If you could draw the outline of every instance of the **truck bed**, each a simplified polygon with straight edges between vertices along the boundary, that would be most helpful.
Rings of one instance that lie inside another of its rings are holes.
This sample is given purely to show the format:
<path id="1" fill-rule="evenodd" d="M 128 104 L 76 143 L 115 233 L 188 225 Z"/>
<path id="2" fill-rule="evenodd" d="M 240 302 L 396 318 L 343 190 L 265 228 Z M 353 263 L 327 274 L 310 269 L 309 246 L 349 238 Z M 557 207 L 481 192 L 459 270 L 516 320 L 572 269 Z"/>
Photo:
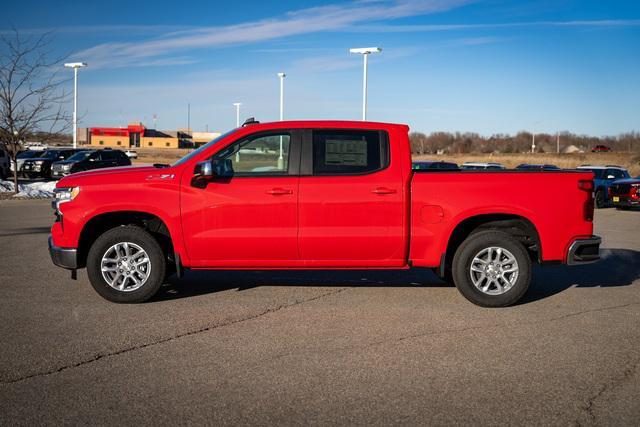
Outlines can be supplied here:
<path id="1" fill-rule="evenodd" d="M 527 171 L 499 170 L 437 171 L 414 171 L 411 180 L 411 225 L 410 258 L 415 266 L 434 266 L 439 264 L 453 230 L 467 219 L 480 215 L 485 215 L 523 218 L 535 226 L 539 237 L 541 262 L 563 262 L 567 251 L 566 243 L 576 238 L 592 235 L 592 223 L 584 220 L 585 211 L 592 198 L 591 192 L 579 190 L 579 182 L 592 180 L 592 174 L 579 171 Z"/>

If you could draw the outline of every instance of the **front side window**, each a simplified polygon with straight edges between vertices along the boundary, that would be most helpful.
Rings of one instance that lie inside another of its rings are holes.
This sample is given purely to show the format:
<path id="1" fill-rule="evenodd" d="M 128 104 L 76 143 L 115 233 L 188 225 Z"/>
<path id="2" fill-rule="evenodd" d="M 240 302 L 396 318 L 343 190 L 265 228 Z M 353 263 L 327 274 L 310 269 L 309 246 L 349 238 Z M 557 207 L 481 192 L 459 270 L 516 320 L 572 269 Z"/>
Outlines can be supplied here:
<path id="1" fill-rule="evenodd" d="M 288 170 L 291 135 L 286 133 L 250 137 L 235 143 L 216 154 L 215 158 L 231 160 L 234 175 L 245 176 L 276 175 L 280 175 L 287 174 Z"/>
<path id="2" fill-rule="evenodd" d="M 386 167 L 388 162 L 387 144 L 382 142 L 380 132 L 375 131 L 347 130 L 315 130 L 313 134 L 313 175 L 342 175 L 370 173 Z"/>

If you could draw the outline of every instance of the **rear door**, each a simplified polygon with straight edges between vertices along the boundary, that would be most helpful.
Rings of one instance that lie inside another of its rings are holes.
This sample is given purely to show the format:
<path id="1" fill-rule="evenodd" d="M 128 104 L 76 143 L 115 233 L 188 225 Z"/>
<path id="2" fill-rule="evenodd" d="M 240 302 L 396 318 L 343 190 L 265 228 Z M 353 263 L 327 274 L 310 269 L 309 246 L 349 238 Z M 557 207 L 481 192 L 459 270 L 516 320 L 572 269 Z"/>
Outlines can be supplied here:
<path id="1" fill-rule="evenodd" d="M 307 131 L 302 156 L 299 203 L 299 240 L 300 254 L 306 265 L 324 267 L 380 267 L 401 266 L 405 264 L 403 226 L 403 194 L 401 169 L 390 157 L 389 137 L 386 132 L 371 130 L 336 130 L 317 129 Z"/>

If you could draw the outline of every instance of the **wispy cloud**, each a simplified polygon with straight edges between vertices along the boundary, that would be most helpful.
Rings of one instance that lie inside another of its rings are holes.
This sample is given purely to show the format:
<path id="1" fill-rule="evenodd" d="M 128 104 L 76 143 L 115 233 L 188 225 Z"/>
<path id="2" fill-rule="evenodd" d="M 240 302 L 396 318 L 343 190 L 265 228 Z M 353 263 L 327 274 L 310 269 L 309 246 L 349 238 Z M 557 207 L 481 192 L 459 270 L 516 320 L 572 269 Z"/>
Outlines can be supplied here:
<path id="1" fill-rule="evenodd" d="M 128 35 L 153 35 L 183 31 L 194 27 L 187 26 L 169 25 L 107 25 L 81 26 L 48 27 L 44 28 L 20 28 L 18 32 L 22 35 L 36 35 L 48 33 L 63 34 L 91 34 L 96 33 L 100 34 L 109 33 L 125 33 Z M 0 29 L 0 35 L 6 35 L 13 34 L 15 29 Z"/>
<path id="2" fill-rule="evenodd" d="M 573 20 L 571 21 L 539 21 L 507 23 L 467 24 L 437 24 L 415 25 L 389 25 L 385 24 L 371 25 L 358 25 L 345 29 L 345 31 L 352 32 L 396 33 L 427 32 L 453 31 L 460 30 L 493 29 L 508 28 L 531 27 L 633 27 L 640 26 L 640 20 Z"/>
<path id="3" fill-rule="evenodd" d="M 134 63 L 170 55 L 181 54 L 190 50 L 219 48 L 234 45 L 258 42 L 298 35 L 341 30 L 351 26 L 371 21 L 379 21 L 434 13 L 451 9 L 470 2 L 470 0 L 388 0 L 384 1 L 359 1 L 343 4 L 308 8 L 290 12 L 280 17 L 226 26 L 208 27 L 166 33 L 162 36 L 137 42 L 113 42 L 101 44 L 77 53 L 74 57 L 90 62 L 93 68 L 129 66 Z"/>

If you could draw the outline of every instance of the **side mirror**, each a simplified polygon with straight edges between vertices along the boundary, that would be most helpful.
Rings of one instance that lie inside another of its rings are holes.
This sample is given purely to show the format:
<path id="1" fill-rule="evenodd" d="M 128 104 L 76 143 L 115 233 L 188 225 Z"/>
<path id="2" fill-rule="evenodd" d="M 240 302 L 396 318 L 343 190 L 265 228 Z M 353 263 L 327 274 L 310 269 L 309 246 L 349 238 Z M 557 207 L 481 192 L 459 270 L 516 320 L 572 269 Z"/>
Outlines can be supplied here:
<path id="1" fill-rule="evenodd" d="M 229 178 L 233 176 L 233 167 L 230 159 L 214 159 L 197 163 L 194 169 L 194 175 L 191 182 L 192 186 L 199 188 L 205 188 L 209 182 L 216 178 Z"/>
<path id="2" fill-rule="evenodd" d="M 199 188 L 205 188 L 208 182 L 214 177 L 212 161 L 210 160 L 197 163 L 194 169 L 194 174 L 191 182 L 192 186 Z"/>

